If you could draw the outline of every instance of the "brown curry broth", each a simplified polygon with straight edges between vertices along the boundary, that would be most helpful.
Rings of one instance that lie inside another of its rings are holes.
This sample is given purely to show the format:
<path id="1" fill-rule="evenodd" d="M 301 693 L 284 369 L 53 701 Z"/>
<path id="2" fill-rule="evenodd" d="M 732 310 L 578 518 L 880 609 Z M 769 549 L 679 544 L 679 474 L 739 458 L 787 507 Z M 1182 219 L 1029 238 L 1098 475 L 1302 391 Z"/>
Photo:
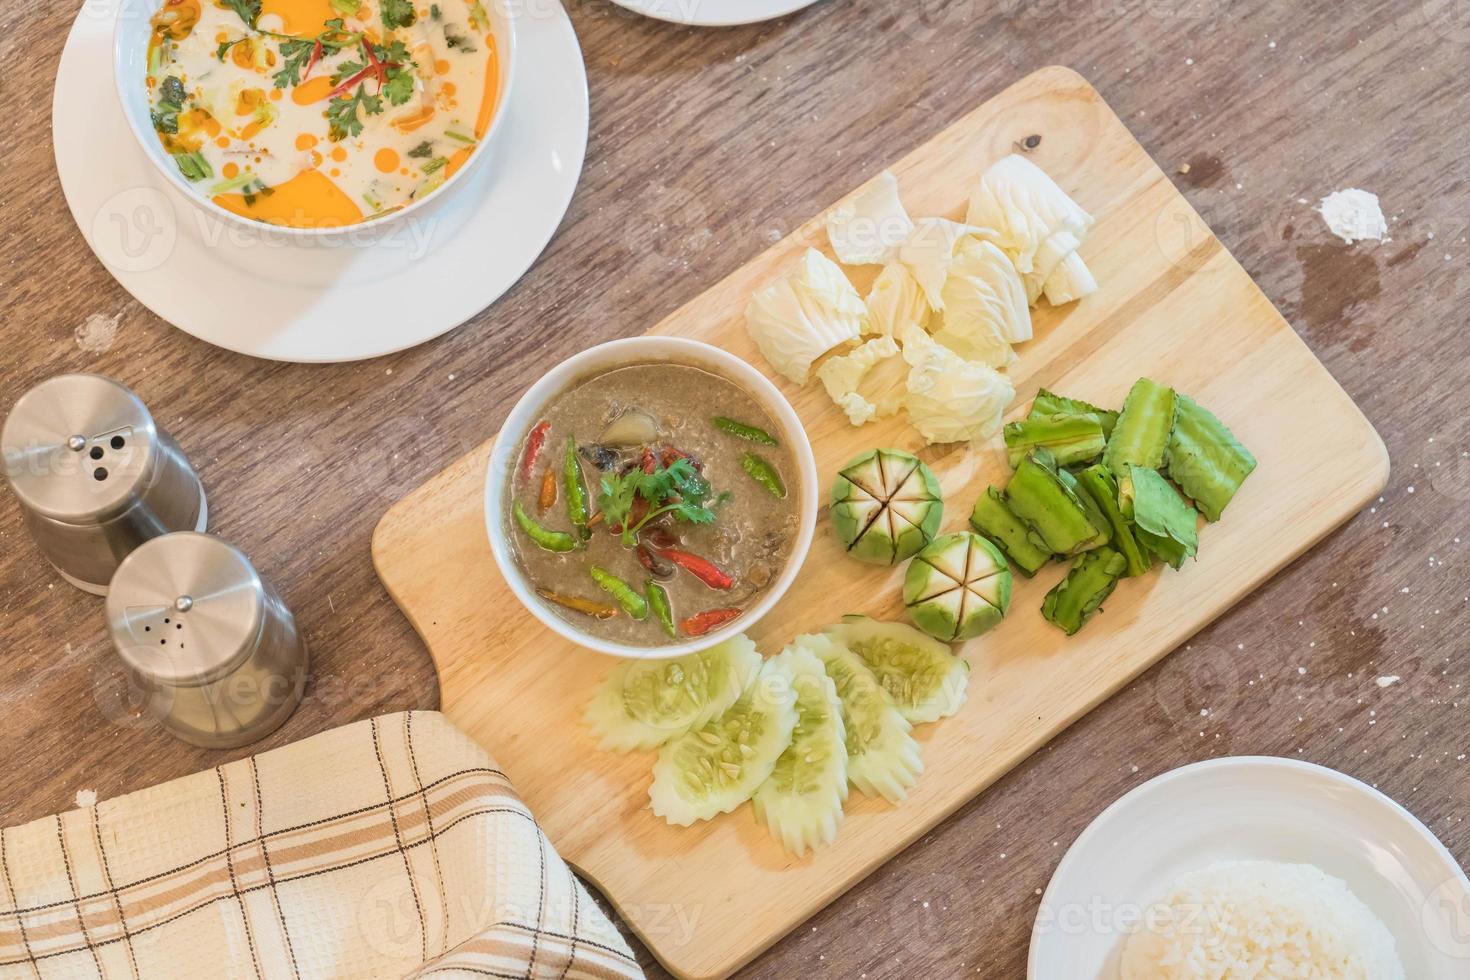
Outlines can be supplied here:
<path id="1" fill-rule="evenodd" d="M 545 446 L 528 481 L 511 485 L 514 496 L 544 527 L 571 531 L 561 477 L 567 436 L 574 436 L 579 447 L 594 447 L 607 425 L 630 408 L 642 409 L 659 421 L 658 443 L 675 446 L 699 460 L 712 489 L 710 501 L 726 490 L 732 498 L 715 508 L 718 518 L 712 525 L 692 525 L 666 517 L 649 524 L 667 527 L 681 539 L 683 549 L 711 560 L 736 580 L 727 592 L 710 588 L 682 568 L 660 581 L 670 595 L 675 622 L 709 609 L 749 606 L 776 580 L 788 559 L 798 524 L 797 469 L 788 448 L 757 445 L 716 429 L 710 420 L 722 415 L 763 429 L 779 438 L 780 428 L 754 398 L 731 381 L 697 367 L 667 363 L 628 365 L 578 382 L 551 400 L 542 417 L 550 423 Z M 650 578 L 634 552 L 600 522 L 584 550 L 561 554 L 539 549 L 507 515 L 506 523 L 519 564 L 534 587 L 605 603 L 616 604 L 592 580 L 587 569 L 594 564 L 614 573 L 640 592 Z M 606 640 L 641 646 L 672 644 L 653 613 L 641 623 L 622 612 L 605 621 L 547 602 L 547 607 L 582 631 Z M 744 453 L 754 451 L 776 467 L 788 489 L 787 498 L 777 499 L 741 469 Z M 557 476 L 557 501 L 541 514 L 536 501 L 548 465 Z M 578 454 L 594 514 L 601 472 L 582 454 Z M 517 471 L 524 453 L 524 441 L 516 459 Z"/>

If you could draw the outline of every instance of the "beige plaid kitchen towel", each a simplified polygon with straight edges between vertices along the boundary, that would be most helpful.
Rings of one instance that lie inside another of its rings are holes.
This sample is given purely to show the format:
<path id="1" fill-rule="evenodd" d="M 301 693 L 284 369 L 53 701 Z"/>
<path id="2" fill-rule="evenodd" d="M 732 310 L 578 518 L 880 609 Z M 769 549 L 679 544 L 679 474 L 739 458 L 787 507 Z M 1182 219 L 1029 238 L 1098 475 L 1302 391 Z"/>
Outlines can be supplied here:
<path id="1" fill-rule="evenodd" d="M 0 831 L 0 976 L 40 978 L 247 978 L 392 977 L 641 978 L 628 947 L 557 855 L 506 778 L 486 753 L 436 713 L 409 712 L 353 724 L 266 753 L 88 807 Z"/>

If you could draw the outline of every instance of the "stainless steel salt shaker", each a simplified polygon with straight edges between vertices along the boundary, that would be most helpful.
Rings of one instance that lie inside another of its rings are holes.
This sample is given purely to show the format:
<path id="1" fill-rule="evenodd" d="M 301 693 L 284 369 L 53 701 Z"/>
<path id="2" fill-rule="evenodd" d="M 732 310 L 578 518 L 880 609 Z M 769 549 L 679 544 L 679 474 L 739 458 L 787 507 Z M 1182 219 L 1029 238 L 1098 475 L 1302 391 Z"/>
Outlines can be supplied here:
<path id="1" fill-rule="evenodd" d="M 143 402 L 128 388 L 107 378 L 87 373 L 53 377 L 25 393 L 14 405 L 0 434 L 8 481 L 20 501 L 27 526 L 41 550 L 67 581 L 85 591 L 104 596 L 118 563 L 143 542 L 172 531 L 203 530 L 207 524 L 207 504 L 201 482 L 174 440 L 157 425 Z"/>
<path id="2" fill-rule="evenodd" d="M 110 637 L 132 678 L 146 694 L 147 710 L 179 739 L 206 748 L 230 748 L 261 739 L 282 725 L 300 702 L 307 678 L 308 652 L 291 613 L 242 552 L 214 535 L 179 531 L 152 540 L 135 549 L 119 566 L 105 604 Z"/>

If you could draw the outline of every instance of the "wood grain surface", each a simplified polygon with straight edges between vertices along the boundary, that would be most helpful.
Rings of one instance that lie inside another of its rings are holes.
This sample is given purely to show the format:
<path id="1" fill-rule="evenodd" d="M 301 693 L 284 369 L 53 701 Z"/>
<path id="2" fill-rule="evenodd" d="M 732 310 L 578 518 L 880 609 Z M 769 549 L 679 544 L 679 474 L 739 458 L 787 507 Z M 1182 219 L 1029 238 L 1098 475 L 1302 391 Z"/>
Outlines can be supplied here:
<path id="1" fill-rule="evenodd" d="M 1038 386 L 1116 406 L 1139 374 L 1174 384 L 1219 412 L 1261 463 L 1220 523 L 1206 529 L 1198 563 L 1121 584 L 1102 615 L 1070 639 L 1038 615 L 1042 598 L 1065 572 L 1060 565 L 1015 582 L 1010 614 L 999 628 L 958 648 L 970 665 L 970 699 L 953 718 L 918 728 L 925 773 L 902 806 L 854 793 L 835 844 L 798 861 L 752 820 L 748 808 L 691 828 L 670 828 L 647 809 L 650 753 L 601 753 L 581 720 L 609 660 L 553 635 L 516 601 L 496 568 L 483 530 L 488 441 L 394 506 L 375 532 L 372 552 L 380 577 L 427 644 L 438 668 L 444 713 L 491 752 L 519 789 L 562 855 L 597 886 L 665 967 L 686 978 L 725 977 L 898 852 L 1341 523 L 1382 489 L 1390 471 L 1383 445 L 1357 408 L 1209 231 L 1094 89 L 1072 70 L 1053 67 L 1027 75 L 891 166 L 914 214 L 960 218 L 978 174 L 1018 145 L 1096 218 L 1082 251 L 1102 287 L 1084 302 L 1033 312 L 1035 334 L 1008 372 L 1020 395 L 1009 415 L 1021 418 Z M 799 387 L 774 376 L 744 328 L 744 310 L 752 294 L 792 268 L 807 247 L 827 248 L 825 213 L 821 213 L 654 327 L 652 332 L 700 339 L 744 358 L 782 386 L 812 440 L 822 493 L 846 460 L 880 445 L 917 452 L 935 470 L 945 493 L 947 531 L 963 527 L 974 498 L 1009 475 L 999 436 L 976 444 L 926 447 L 901 415 L 855 429 L 817 383 Z M 845 558 L 822 507 L 815 544 L 789 594 L 748 633 L 767 654 L 850 613 L 902 620 L 902 568 L 880 571 Z M 669 930 L 668 907 L 682 911 L 686 929 Z"/>
<path id="2" fill-rule="evenodd" d="M 642 20 L 600 0 L 570 4 L 590 69 L 593 133 L 578 197 L 550 249 L 514 291 L 467 326 L 425 347 L 367 364 L 311 368 L 260 362 L 212 349 L 159 322 L 127 297 L 85 248 L 60 195 L 49 144 L 50 92 L 62 44 L 78 5 L 15 0 L 0 6 L 0 84 L 8 109 L 0 135 L 1 411 L 27 386 L 63 370 L 99 370 L 134 386 L 179 439 L 210 487 L 213 527 L 246 550 L 295 610 L 316 655 L 306 704 L 263 748 L 383 711 L 439 704 L 432 662 L 373 574 L 369 535 L 386 508 L 481 441 L 535 374 L 594 341 L 641 332 L 789 233 L 800 222 L 1031 69 L 1065 63 L 1084 72 L 1374 423 L 1395 463 L 1381 500 L 751 965 L 749 977 L 1021 976 L 1038 895 L 1064 849 L 1103 807 L 1143 780 L 1189 761 L 1231 754 L 1273 753 L 1323 763 L 1369 781 L 1405 804 L 1470 862 L 1470 744 L 1466 737 L 1466 581 L 1470 576 L 1470 338 L 1463 313 L 1470 301 L 1470 163 L 1459 147 L 1470 110 L 1470 6 L 1453 0 L 1420 3 L 1226 0 L 827 0 L 781 22 L 706 32 Z M 12 497 L 0 493 L 0 823 L 11 824 L 67 807 L 81 788 L 108 797 L 247 754 L 193 750 L 141 722 L 104 638 L 100 603 L 61 584 L 29 544 Z M 1331 237 L 1311 207 L 1327 192 L 1350 185 L 1378 192 L 1392 221 L 1392 242 L 1347 247 Z"/>

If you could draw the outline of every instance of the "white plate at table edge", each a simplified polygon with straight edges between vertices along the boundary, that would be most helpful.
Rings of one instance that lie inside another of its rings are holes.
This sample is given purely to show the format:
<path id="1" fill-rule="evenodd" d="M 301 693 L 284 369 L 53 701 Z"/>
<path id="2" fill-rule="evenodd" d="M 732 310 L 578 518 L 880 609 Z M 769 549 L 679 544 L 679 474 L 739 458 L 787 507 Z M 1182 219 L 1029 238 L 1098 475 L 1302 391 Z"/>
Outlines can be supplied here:
<path id="1" fill-rule="evenodd" d="M 1328 768 L 1298 760 L 1267 756 L 1243 756 L 1209 760 L 1175 769 L 1134 788 L 1103 811 L 1068 849 L 1044 892 L 1033 929 L 1028 960 L 1027 980 L 1114 980 L 1126 931 L 1123 920 L 1135 910 L 1161 900 L 1180 874 L 1226 860 L 1268 860 L 1312 864 L 1341 879 L 1391 928 L 1408 975 L 1416 980 L 1451 980 L 1470 974 L 1470 881 L 1447 849 L 1427 827 L 1393 799 L 1354 778 Z M 1342 805 L 1322 808 L 1325 837 L 1318 839 L 1280 813 L 1283 807 L 1301 806 L 1326 794 Z M 1238 812 L 1232 817 L 1210 811 L 1197 796 L 1224 789 Z M 1071 907 L 1086 911 L 1093 921 L 1073 930 L 1060 918 Z M 1187 848 L 1189 857 L 1158 859 L 1155 850 L 1169 851 L 1170 838 L 1145 821 L 1165 824 L 1176 852 Z M 1434 936 L 1404 928 L 1405 915 L 1443 930 Z M 1112 927 L 1086 928 L 1107 913 L 1118 918 Z M 1262 823 L 1278 823 L 1276 840 L 1261 836 Z M 1250 812 L 1268 802 L 1278 806 L 1272 817 Z M 1110 863 L 1136 866 L 1110 876 Z M 1312 838 L 1311 846 L 1289 840 L 1292 836 Z M 1407 888 L 1422 896 L 1415 903 L 1404 893 Z M 1422 944 L 1410 950 L 1406 934 Z M 1136 880 L 1125 884 L 1119 879 L 1130 872 Z M 1283 779 L 1293 787 L 1285 792 L 1279 784 Z"/>
<path id="2" fill-rule="evenodd" d="M 534 263 L 561 223 L 579 181 L 587 143 L 589 115 L 585 65 L 570 20 L 559 6 L 517 21 L 518 57 L 505 124 L 480 171 L 416 217 L 342 248 L 296 243 L 262 226 L 257 238 L 223 226 L 163 181 L 134 141 L 114 95 L 111 73 L 113 20 L 120 0 L 85 4 L 70 32 L 58 69 L 52 116 L 57 171 L 69 208 L 89 247 L 124 289 L 164 320 L 207 343 L 250 356 L 303 363 L 354 361 L 386 355 L 433 340 L 475 316 L 506 292 Z M 470 273 L 469 263 L 452 253 L 476 258 L 479 267 Z M 180 288 L 180 283 L 206 283 L 206 288 Z"/>
<path id="3" fill-rule="evenodd" d="M 777 19 L 812 5 L 819 0 L 613 0 L 618 6 L 657 20 L 690 26 L 719 27 L 747 25 Z"/>

